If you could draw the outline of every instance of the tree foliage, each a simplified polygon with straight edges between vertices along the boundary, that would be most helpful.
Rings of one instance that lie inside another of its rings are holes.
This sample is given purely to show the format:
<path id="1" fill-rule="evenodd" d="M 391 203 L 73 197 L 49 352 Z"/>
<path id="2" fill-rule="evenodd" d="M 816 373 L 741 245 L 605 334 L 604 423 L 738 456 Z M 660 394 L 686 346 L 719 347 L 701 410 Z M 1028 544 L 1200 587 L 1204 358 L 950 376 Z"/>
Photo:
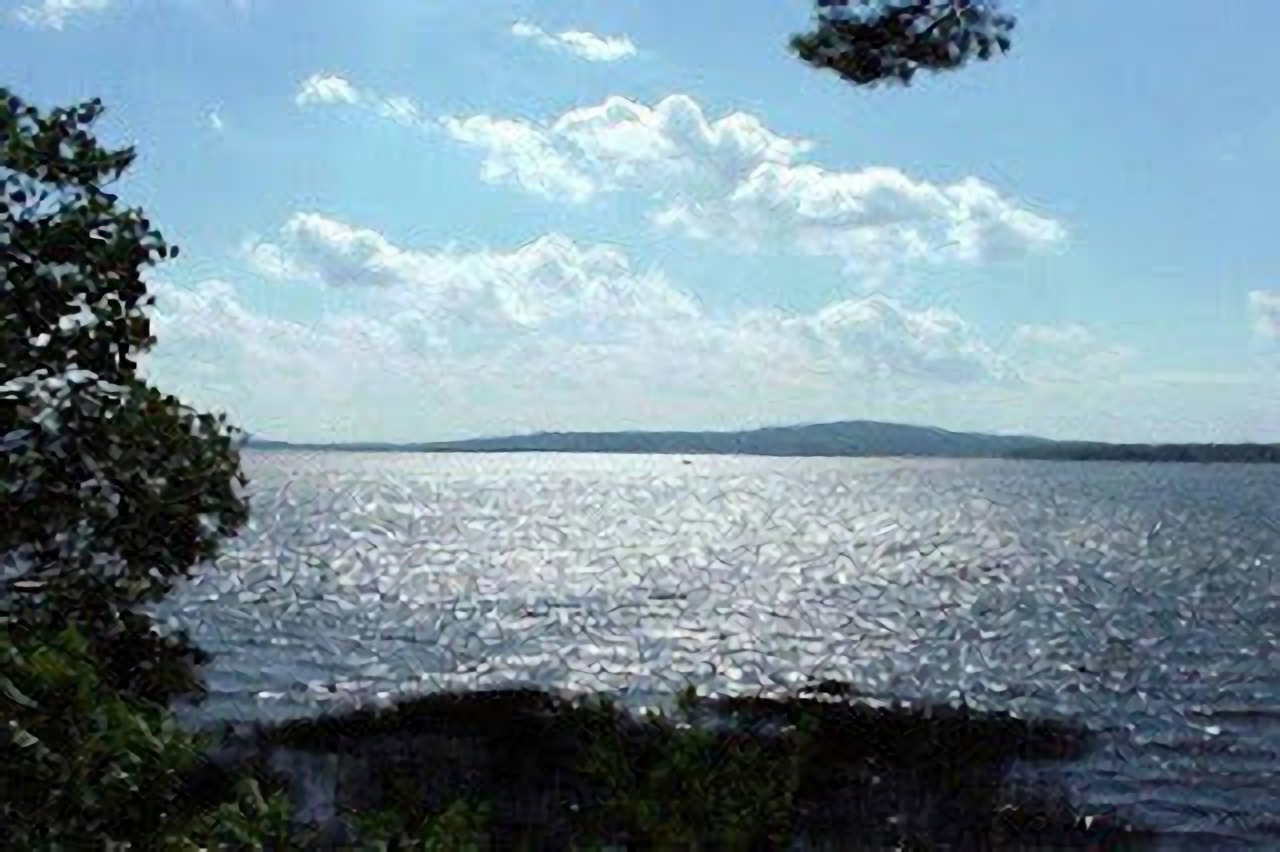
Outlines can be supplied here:
<path id="1" fill-rule="evenodd" d="M 0 88 L 0 173 L 4 198 L 0 210 L 0 258 L 4 271 L 0 318 L 0 528 L 0 555 L 19 579 L 9 585 L 21 601 L 40 603 L 33 611 L 82 616 L 95 640 L 118 626 L 123 609 L 161 597 L 199 561 L 215 555 L 220 539 L 233 533 L 247 515 L 234 433 L 223 417 L 199 413 L 150 386 L 139 376 L 138 358 L 154 344 L 147 308 L 152 304 L 143 275 L 158 260 L 177 255 L 139 209 L 120 208 L 117 197 L 103 189 L 135 161 L 134 149 L 108 150 L 89 131 L 104 110 L 99 100 L 44 113 Z"/>
<path id="2" fill-rule="evenodd" d="M 996 10 L 996 0 L 816 0 L 816 30 L 792 37 L 791 49 L 804 61 L 816 67 L 832 69 L 842 78 L 860 87 L 894 80 L 908 85 L 919 70 L 941 71 L 957 69 L 975 57 L 983 61 L 1010 51 L 1014 17 Z"/>
<path id="3" fill-rule="evenodd" d="M 157 261 L 177 254 L 138 209 L 124 209 L 105 187 L 134 162 L 133 149 L 104 149 L 89 130 L 104 111 L 100 100 L 44 113 L 0 88 L 0 265 L 3 269 L 0 316 L 0 588 L 0 841 L 4 848 L 99 848 L 107 841 L 140 843 L 146 848 L 197 849 L 207 841 L 279 834 L 287 821 L 288 802 L 278 795 L 268 802 L 259 795 L 194 808 L 188 787 L 208 742 L 181 730 L 166 706 L 173 695 L 203 691 L 195 667 L 208 659 L 180 633 L 163 637 L 136 606 L 161 597 L 242 523 L 247 513 L 234 431 L 222 417 L 199 413 L 147 384 L 139 370 L 139 358 L 153 345 L 144 272 Z"/>
<path id="4" fill-rule="evenodd" d="M 164 705 L 113 689 L 108 671 L 114 661 L 98 656 L 93 643 L 73 625 L 57 629 L 12 622 L 0 624 L 0 716 L 6 723 L 0 734 L 0 849 L 101 849 L 112 843 L 133 843 L 138 848 L 182 851 L 206 848 L 262 848 L 264 842 L 276 841 L 270 848 L 310 848 L 303 835 L 291 826 L 289 801 L 280 789 L 263 789 L 256 778 L 219 777 L 220 788 L 194 787 L 210 738 L 182 730 Z"/>
<path id="5" fill-rule="evenodd" d="M 166 818 L 183 771 L 193 766 L 198 754 L 190 737 L 178 731 L 161 706 L 130 702 L 105 686 L 90 642 L 76 629 L 29 631 L 9 624 L 0 628 L 0 704 L 8 727 L 0 737 L 0 838 L 6 848 L 48 848 L 53 844 L 85 848 L 113 839 L 119 841 L 151 836 Z"/>

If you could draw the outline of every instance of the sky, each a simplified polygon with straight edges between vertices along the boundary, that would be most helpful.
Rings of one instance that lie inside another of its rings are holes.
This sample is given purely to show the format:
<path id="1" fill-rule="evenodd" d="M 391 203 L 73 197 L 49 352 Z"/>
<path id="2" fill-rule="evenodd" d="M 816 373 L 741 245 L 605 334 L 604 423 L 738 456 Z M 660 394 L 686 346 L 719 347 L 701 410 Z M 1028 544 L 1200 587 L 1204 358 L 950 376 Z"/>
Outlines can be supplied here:
<path id="1" fill-rule="evenodd" d="M 157 343 L 143 368 L 157 386 L 263 437 L 297 441 L 423 441 L 548 430 L 722 429 L 855 419 L 1107 441 L 1280 441 L 1280 241 L 1273 232 L 1280 187 L 1280 53 L 1272 49 L 1280 3 L 1242 0 L 1215 8 L 1173 0 L 1006 0 L 1019 21 L 1010 55 L 897 87 L 856 88 L 789 55 L 786 40 L 812 22 L 809 0 L 591 2 L 587 0 L 0 0 L 0 83 L 45 109 L 100 96 L 108 108 L 96 131 L 108 146 L 137 145 L 139 161 L 117 187 L 125 204 L 141 207 L 182 253 L 148 273 Z"/>

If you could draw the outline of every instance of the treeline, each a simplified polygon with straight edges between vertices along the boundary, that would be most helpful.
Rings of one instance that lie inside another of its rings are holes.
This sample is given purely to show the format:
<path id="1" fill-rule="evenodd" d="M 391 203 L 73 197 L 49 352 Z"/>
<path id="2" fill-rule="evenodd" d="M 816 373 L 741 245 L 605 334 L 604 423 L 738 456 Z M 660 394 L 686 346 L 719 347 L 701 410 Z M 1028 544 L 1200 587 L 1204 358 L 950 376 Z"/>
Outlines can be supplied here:
<path id="1" fill-rule="evenodd" d="M 1063 442 L 1021 449 L 1007 454 L 1007 458 L 1051 460 L 1144 462 L 1223 463 L 1280 463 L 1280 444 L 1113 444 L 1090 442 Z"/>

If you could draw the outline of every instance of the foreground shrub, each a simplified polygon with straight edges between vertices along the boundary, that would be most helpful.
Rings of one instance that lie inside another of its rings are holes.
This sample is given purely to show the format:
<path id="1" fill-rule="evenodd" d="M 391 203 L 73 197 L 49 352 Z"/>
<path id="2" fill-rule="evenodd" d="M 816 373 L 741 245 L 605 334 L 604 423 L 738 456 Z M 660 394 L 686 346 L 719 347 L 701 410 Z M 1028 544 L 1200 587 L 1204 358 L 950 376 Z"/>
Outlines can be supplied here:
<path id="1" fill-rule="evenodd" d="M 393 808 L 351 815 L 350 822 L 364 849 L 387 850 L 423 850 L 423 852 L 478 852 L 492 847 L 489 832 L 491 808 L 487 803 L 475 803 L 459 799 L 439 813 L 423 816 Z"/>
<path id="2" fill-rule="evenodd" d="M 800 783 L 800 762 L 808 745 L 807 728 L 786 739 L 770 741 L 745 733 L 727 734 L 678 725 L 660 715 L 648 715 L 645 732 L 623 734 L 618 723 L 602 725 L 591 738 L 582 761 L 583 774 L 604 793 L 595 813 L 587 815 L 600 837 L 619 833 L 642 843 L 667 847 L 709 841 L 731 847 L 783 841 L 790 835 L 792 804 Z M 604 701 L 600 711 L 612 716 L 612 706 Z"/>
<path id="3" fill-rule="evenodd" d="M 9 623 L 0 628 L 0 703 L 6 723 L 0 739 L 0 844 L 7 848 L 46 848 L 52 845 L 100 847 L 107 840 L 122 842 L 154 837 L 177 817 L 180 803 L 173 801 L 185 772 L 198 763 L 201 741 L 180 730 L 164 707 L 108 689 L 102 676 L 103 661 L 93 653 L 90 641 L 71 625 L 56 632 Z"/>
<path id="4" fill-rule="evenodd" d="M 261 782 L 248 775 L 237 780 L 206 772 L 226 790 L 195 787 L 190 781 L 203 766 L 209 738 L 180 730 L 170 711 L 160 704 L 114 689 L 103 674 L 111 667 L 94 652 L 93 643 L 74 625 L 55 631 L 9 619 L 0 625 L 0 718 L 5 720 L 0 737 L 0 849 L 99 849 L 124 842 L 140 848 L 194 850 L 203 848 L 278 849 L 308 848 L 311 836 L 291 826 L 289 801 L 278 787 L 264 791 Z"/>

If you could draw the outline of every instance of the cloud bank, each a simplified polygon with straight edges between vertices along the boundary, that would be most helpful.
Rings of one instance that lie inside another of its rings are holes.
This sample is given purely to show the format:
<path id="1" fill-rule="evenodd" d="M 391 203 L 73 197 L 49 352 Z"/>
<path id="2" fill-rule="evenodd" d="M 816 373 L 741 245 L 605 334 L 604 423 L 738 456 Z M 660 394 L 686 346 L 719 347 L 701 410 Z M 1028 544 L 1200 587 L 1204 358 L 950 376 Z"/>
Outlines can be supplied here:
<path id="1" fill-rule="evenodd" d="M 986 343 L 954 311 L 915 308 L 882 294 L 837 300 L 807 314 L 770 309 L 716 313 L 658 269 L 642 269 L 614 246 L 585 245 L 553 232 L 518 247 L 474 251 L 399 246 L 378 232 L 310 211 L 292 215 L 273 237 L 246 242 L 242 255 L 253 272 L 282 288 L 319 288 L 344 294 L 343 307 L 305 324 L 250 310 L 240 288 L 224 281 L 207 281 L 189 289 L 161 281 L 156 286 L 155 332 L 161 342 L 148 369 L 198 400 L 242 415 L 260 431 L 316 436 L 315 411 L 344 412 L 324 425 L 334 435 L 405 440 L 516 429 L 621 427 L 627 422 L 676 426 L 709 421 L 778 422 L 780 406 L 804 416 L 846 416 L 856 400 L 933 401 L 986 390 L 1011 393 L 1024 386 L 1016 364 Z"/>
<path id="2" fill-rule="evenodd" d="M 812 143 L 773 131 L 757 117 L 740 111 L 713 120 L 691 96 L 674 94 L 651 106 L 616 95 L 597 105 L 572 110 L 546 123 L 481 114 L 424 119 L 412 108 L 413 124 L 476 151 L 480 158 L 480 178 L 486 182 L 508 186 L 556 202 L 581 204 L 613 193 L 630 192 L 650 200 L 653 224 L 689 239 L 710 242 L 742 252 L 781 251 L 839 258 L 868 273 L 883 272 L 903 263 L 979 263 L 1014 260 L 1060 245 L 1068 235 L 1064 226 L 972 176 L 945 185 L 913 178 L 896 169 L 876 165 L 856 170 L 831 170 L 809 159 Z M 387 100 L 373 93 L 360 94 L 342 78 L 310 79 L 299 93 L 299 104 L 360 104 L 388 115 Z"/>

